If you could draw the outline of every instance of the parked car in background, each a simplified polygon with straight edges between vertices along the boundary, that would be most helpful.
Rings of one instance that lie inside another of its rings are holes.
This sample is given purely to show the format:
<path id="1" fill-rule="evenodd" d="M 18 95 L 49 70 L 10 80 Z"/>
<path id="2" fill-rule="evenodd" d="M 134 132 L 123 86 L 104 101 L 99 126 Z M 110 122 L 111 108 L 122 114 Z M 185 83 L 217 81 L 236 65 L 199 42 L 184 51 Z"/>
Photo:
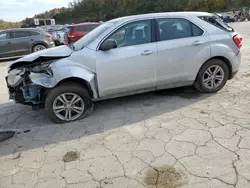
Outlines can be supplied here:
<path id="1" fill-rule="evenodd" d="M 60 28 L 57 32 L 57 37 L 60 45 L 67 44 L 67 40 L 66 35 L 69 29 L 67 27 L 64 27 Z"/>
<path id="2" fill-rule="evenodd" d="M 24 55 L 46 49 L 47 48 L 54 47 L 55 45 L 51 34 L 48 33 L 39 28 L 29 28 L 27 29 L 12 29 L 0 31 L 0 59 L 5 59 L 15 57 L 20 57 Z"/>
<path id="3" fill-rule="evenodd" d="M 82 24 L 77 24 L 69 26 L 68 27 L 67 40 L 68 44 L 69 44 L 73 43 L 77 41 L 91 31 L 100 25 L 100 23 L 80 23 Z"/>
<path id="4" fill-rule="evenodd" d="M 223 19 L 223 15 L 220 13 L 214 13 L 215 15 L 222 19 Z"/>
<path id="5" fill-rule="evenodd" d="M 48 31 L 47 32 L 52 35 L 52 38 L 56 46 L 60 45 L 60 42 L 57 34 L 57 30 L 54 28 L 50 28 L 46 30 Z"/>
<path id="6" fill-rule="evenodd" d="M 234 17 L 230 15 L 226 14 L 224 14 L 222 20 L 223 18 L 224 22 L 228 23 L 233 22 L 235 22 L 236 21 Z"/>
<path id="7" fill-rule="evenodd" d="M 74 121 L 86 117 L 93 108 L 93 101 L 117 97 L 170 88 L 193 85 L 200 91 L 206 93 L 213 93 L 222 89 L 228 80 L 233 78 L 239 70 L 241 59 L 242 38 L 235 30 L 213 14 L 197 12 L 178 12 L 176 13 L 162 13 L 130 16 L 112 20 L 104 23 L 73 44 L 61 46 L 24 57 L 16 61 L 10 66 L 7 78 L 7 85 L 9 89 L 10 99 L 14 99 L 18 103 L 45 106 L 48 115 L 55 123 L 62 123 Z"/>

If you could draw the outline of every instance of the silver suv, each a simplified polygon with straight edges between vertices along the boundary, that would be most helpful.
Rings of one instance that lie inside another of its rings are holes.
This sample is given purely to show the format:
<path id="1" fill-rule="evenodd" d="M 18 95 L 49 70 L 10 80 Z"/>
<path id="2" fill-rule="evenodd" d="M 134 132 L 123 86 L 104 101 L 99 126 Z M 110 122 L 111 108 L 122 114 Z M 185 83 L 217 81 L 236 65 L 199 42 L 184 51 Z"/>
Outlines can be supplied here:
<path id="1" fill-rule="evenodd" d="M 20 57 L 27 54 L 38 51 L 43 50 L 47 48 L 54 47 L 54 43 L 52 39 L 52 35 L 43 31 L 42 29 L 34 28 L 31 28 L 27 29 L 12 29 L 8 30 L 0 31 L 0 60 L 2 59 L 6 59 L 16 57 Z"/>
<path id="2" fill-rule="evenodd" d="M 59 123 L 69 122 L 85 117 L 93 108 L 93 101 L 151 91 L 184 86 L 193 85 L 201 92 L 210 93 L 216 92 L 223 88 L 228 79 L 232 79 L 239 69 L 241 58 L 240 49 L 242 45 L 242 38 L 229 26 L 218 17 L 209 13 L 185 12 L 163 13 L 132 16 L 115 19 L 101 25 L 72 45 L 59 47 L 38 52 L 19 59 L 10 66 L 7 81 L 10 97 L 18 103 L 28 104 L 39 107 L 45 107 L 48 115 L 54 122 Z"/>

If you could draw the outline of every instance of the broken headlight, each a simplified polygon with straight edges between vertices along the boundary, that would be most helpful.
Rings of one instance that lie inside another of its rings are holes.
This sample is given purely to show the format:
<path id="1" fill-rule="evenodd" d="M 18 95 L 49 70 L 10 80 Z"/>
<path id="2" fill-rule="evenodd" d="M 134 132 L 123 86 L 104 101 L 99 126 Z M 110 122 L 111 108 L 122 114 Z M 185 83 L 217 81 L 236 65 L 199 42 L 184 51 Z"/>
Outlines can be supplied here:
<path id="1" fill-rule="evenodd" d="M 9 72 L 8 76 L 7 77 L 7 81 L 9 85 L 14 86 L 20 84 L 23 79 L 22 77 L 25 72 L 25 69 L 21 68 L 17 69 L 14 69 L 10 71 Z"/>
<path id="2" fill-rule="evenodd" d="M 45 62 L 34 66 L 30 68 L 30 72 L 37 73 L 44 73 L 50 75 L 52 75 L 52 71 L 49 66 L 50 66 L 51 63 L 55 61 L 47 61 L 49 62 Z"/>

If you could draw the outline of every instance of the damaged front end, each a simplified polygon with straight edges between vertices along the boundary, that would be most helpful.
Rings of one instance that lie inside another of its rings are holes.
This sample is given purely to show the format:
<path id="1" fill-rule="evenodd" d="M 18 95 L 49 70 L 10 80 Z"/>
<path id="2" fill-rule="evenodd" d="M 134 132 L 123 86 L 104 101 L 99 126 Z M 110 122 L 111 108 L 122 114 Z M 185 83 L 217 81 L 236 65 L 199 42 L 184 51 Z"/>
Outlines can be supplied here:
<path id="1" fill-rule="evenodd" d="M 50 61 L 43 62 L 39 62 L 39 61 L 32 64 L 26 64 L 22 66 L 21 63 L 19 66 L 11 67 L 10 68 L 8 72 L 8 76 L 6 78 L 7 86 L 9 90 L 9 98 L 14 100 L 17 103 L 19 103 L 27 105 L 31 105 L 34 107 L 44 107 L 45 97 L 48 90 L 45 88 L 49 88 L 51 84 L 51 79 L 53 75 L 53 73 L 51 69 L 50 68 L 50 64 L 56 60 L 48 60 Z M 37 84 L 37 83 L 38 78 L 41 84 Z"/>

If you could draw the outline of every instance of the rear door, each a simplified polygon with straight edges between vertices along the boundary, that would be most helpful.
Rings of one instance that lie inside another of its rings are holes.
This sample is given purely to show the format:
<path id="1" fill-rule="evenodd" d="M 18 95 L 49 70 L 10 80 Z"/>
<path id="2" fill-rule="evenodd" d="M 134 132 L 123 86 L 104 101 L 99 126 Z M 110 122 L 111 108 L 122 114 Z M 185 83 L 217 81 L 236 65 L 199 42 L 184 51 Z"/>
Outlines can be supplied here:
<path id="1" fill-rule="evenodd" d="M 0 34 L 0 58 L 5 58 L 11 56 L 12 50 L 10 47 L 10 33 L 7 31 L 1 31 Z"/>
<path id="2" fill-rule="evenodd" d="M 190 85 L 195 79 L 198 71 L 202 64 L 210 57 L 211 53 L 209 41 L 209 35 L 205 31 L 195 24 L 186 19 L 182 18 L 161 18 L 157 20 L 158 24 L 159 41 L 157 43 L 158 48 L 157 71 L 157 85 L 159 89 L 168 87 L 169 83 L 172 87 L 176 87 L 184 85 Z"/>
<path id="3" fill-rule="evenodd" d="M 32 39 L 28 30 L 16 30 L 11 32 L 11 43 L 10 45 L 13 52 L 14 55 L 15 53 L 15 56 L 24 55 L 30 53 L 31 48 L 30 47 L 30 43 L 32 43 Z"/>

